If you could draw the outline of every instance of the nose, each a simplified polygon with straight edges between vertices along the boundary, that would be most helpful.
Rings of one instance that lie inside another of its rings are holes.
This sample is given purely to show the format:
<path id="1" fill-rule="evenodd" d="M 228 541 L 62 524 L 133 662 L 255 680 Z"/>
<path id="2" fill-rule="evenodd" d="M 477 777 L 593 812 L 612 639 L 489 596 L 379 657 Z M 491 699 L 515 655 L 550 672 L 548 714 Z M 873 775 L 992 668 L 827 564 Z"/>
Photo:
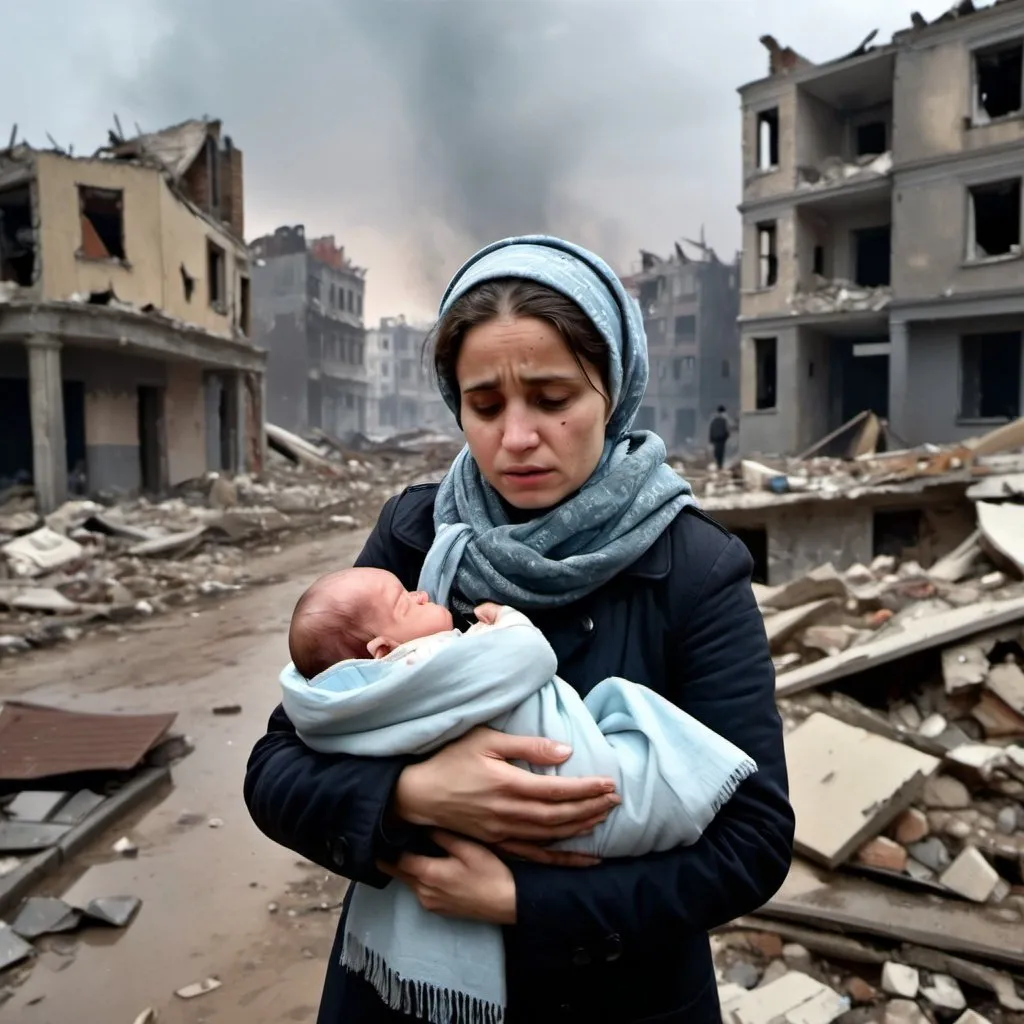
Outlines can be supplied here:
<path id="1" fill-rule="evenodd" d="M 502 446 L 508 451 L 518 453 L 528 451 L 538 446 L 539 440 L 533 417 L 527 409 L 510 405 L 506 410 L 503 426 L 502 437 Z"/>

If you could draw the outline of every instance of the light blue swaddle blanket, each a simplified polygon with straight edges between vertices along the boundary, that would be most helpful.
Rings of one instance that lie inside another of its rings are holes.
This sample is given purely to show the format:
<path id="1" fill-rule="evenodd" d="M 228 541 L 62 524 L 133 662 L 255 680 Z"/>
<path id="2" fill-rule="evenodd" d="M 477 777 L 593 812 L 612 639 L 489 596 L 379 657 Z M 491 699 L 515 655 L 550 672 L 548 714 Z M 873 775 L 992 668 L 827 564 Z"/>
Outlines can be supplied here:
<path id="1" fill-rule="evenodd" d="M 623 802 L 591 835 L 561 842 L 558 847 L 606 858 L 639 855 L 694 843 L 741 782 L 756 770 L 754 762 L 735 746 L 648 688 L 615 677 L 602 681 L 584 698 L 556 675 L 557 657 L 541 632 L 521 613 L 504 607 L 495 627 L 476 627 L 410 659 L 406 645 L 385 659 L 344 661 L 308 682 L 290 664 L 282 673 L 283 707 L 301 739 L 315 751 L 363 756 L 424 755 L 482 724 L 513 734 L 545 737 L 572 746 L 573 754 L 564 765 L 532 770 L 568 776 L 607 776 L 614 779 Z M 449 1024 L 457 1007 L 462 1023 L 502 1024 L 506 1002 L 502 929 L 497 925 L 438 916 L 422 908 L 409 887 L 394 881 L 382 890 L 355 884 L 343 942 L 342 965 L 366 978 L 390 1007 L 438 1024 Z"/>

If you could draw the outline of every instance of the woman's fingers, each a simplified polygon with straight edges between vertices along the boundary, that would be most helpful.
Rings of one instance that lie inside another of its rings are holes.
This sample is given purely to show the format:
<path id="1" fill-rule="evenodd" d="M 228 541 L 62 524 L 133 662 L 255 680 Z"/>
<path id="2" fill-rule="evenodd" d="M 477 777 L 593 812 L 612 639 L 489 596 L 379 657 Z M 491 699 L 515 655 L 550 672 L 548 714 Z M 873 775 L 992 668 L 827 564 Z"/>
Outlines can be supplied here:
<path id="1" fill-rule="evenodd" d="M 515 804 L 506 804 L 495 812 L 501 824 L 499 829 L 504 839 L 552 842 L 585 834 L 607 819 L 610 812 L 606 806 L 599 805 L 567 820 L 555 823 L 543 820 L 550 815 L 551 805 L 522 802 Z M 561 808 L 567 805 L 556 805 Z"/>
<path id="2" fill-rule="evenodd" d="M 505 853 L 521 859 L 548 865 L 568 867 L 590 867 L 601 863 L 600 858 L 574 852 L 552 850 L 527 842 L 509 841 L 498 846 Z"/>
<path id="3" fill-rule="evenodd" d="M 508 775 L 503 780 L 505 791 L 511 796 L 527 800 L 554 803 L 572 803 L 601 798 L 606 798 L 615 801 L 608 806 L 613 806 L 620 800 L 615 793 L 615 780 L 603 777 L 568 777 L 538 774 L 508 765 Z"/>

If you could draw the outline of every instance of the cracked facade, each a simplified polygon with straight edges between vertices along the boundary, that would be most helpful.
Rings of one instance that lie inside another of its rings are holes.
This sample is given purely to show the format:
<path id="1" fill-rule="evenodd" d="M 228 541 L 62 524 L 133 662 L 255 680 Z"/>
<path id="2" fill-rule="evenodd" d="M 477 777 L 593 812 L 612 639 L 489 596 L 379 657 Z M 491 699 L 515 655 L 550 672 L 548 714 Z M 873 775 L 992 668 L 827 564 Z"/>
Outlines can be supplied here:
<path id="1" fill-rule="evenodd" d="M 249 259 L 243 236 L 242 155 L 214 122 L 201 119 L 128 140 L 112 132 L 110 144 L 86 159 L 16 144 L 0 152 L 0 484 L 32 483 L 43 511 L 59 505 L 69 493 L 158 492 L 210 469 L 259 469 L 263 455 L 263 355 L 249 339 Z"/>
<path id="2" fill-rule="evenodd" d="M 337 437 L 366 429 L 368 391 L 363 314 L 366 270 L 354 265 L 332 236 L 308 240 L 303 225 L 284 226 L 252 243 L 254 335 L 268 353 L 268 419 L 295 433 L 318 427 Z"/>
<path id="3" fill-rule="evenodd" d="M 849 57 L 817 66 L 766 36 L 762 41 L 770 52 L 770 75 L 740 89 L 743 105 L 743 239 L 741 312 L 741 446 L 746 453 L 795 453 L 868 408 L 889 421 L 890 436 L 906 444 L 958 442 L 1021 415 L 1024 374 L 1021 352 L 1024 327 L 1024 224 L 1020 205 L 1024 158 L 1024 0 L 1006 0 L 978 10 L 967 0 L 929 26 L 920 15 L 888 45 L 871 47 L 870 38 Z"/>

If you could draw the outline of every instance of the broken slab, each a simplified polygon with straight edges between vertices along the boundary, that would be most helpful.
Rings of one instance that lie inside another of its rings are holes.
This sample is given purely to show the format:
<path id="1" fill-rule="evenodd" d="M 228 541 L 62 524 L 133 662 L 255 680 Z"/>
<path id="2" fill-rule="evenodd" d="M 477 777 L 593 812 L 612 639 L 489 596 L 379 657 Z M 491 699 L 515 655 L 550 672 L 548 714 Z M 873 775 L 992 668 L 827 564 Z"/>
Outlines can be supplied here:
<path id="1" fill-rule="evenodd" d="M 189 530 L 141 542 L 128 549 L 128 554 L 139 557 L 165 555 L 174 553 L 182 554 L 198 542 L 208 529 L 205 524 Z"/>
<path id="2" fill-rule="evenodd" d="M 67 599 L 58 591 L 52 588 L 33 587 L 21 588 L 0 586 L 0 606 L 14 610 L 55 614 L 73 614 L 81 610 L 81 605 Z"/>
<path id="3" fill-rule="evenodd" d="M 34 576 L 53 571 L 82 557 L 85 551 L 80 544 L 44 526 L 33 532 L 16 538 L 3 546 L 0 550 L 7 558 L 15 574 L 23 577 Z"/>
<path id="4" fill-rule="evenodd" d="M 849 1000 L 802 972 L 791 971 L 777 980 L 746 994 L 732 1005 L 731 1014 L 732 1024 L 813 1024 L 827 1024 L 849 1010 Z"/>
<path id="5" fill-rule="evenodd" d="M 771 649 L 775 650 L 806 626 L 822 616 L 827 611 L 835 607 L 836 603 L 833 599 L 825 599 L 775 612 L 766 616 L 764 622 L 766 633 Z"/>
<path id="6" fill-rule="evenodd" d="M 1024 738 L 1024 717 L 991 692 L 983 691 L 971 712 L 971 717 L 981 725 L 987 738 Z"/>
<path id="7" fill-rule="evenodd" d="M 1024 575 L 1024 505 L 1008 503 L 1000 504 L 989 502 L 977 502 L 976 509 L 979 528 L 982 535 L 982 545 L 1001 569 L 1010 566 L 1018 576 Z"/>
<path id="8" fill-rule="evenodd" d="M 49 823 L 38 823 L 7 821 L 0 821 L 0 853 L 24 853 L 41 851 L 53 846 L 69 831 L 69 826 Z"/>
<path id="9" fill-rule="evenodd" d="M 33 896 L 25 900 L 18 912 L 10 924 L 12 930 L 26 940 L 33 940 L 44 935 L 72 931 L 78 927 L 81 919 L 81 913 L 60 899 L 52 897 Z"/>
<path id="10" fill-rule="evenodd" d="M 831 868 L 845 862 L 866 841 L 878 835 L 923 792 L 926 780 L 940 768 L 940 759 L 817 712 L 785 737 L 786 756 L 790 771 L 790 798 L 796 814 L 796 850 Z"/>
<path id="11" fill-rule="evenodd" d="M 939 880 L 942 885 L 961 896 L 976 903 L 986 903 L 999 883 L 1000 876 L 975 846 L 966 846 L 959 856 L 941 876 Z"/>
<path id="12" fill-rule="evenodd" d="M 916 999 L 920 986 L 920 974 L 916 968 L 893 961 L 884 963 L 881 979 L 881 985 L 884 992 L 890 995 L 908 999 Z"/>
<path id="13" fill-rule="evenodd" d="M 787 696 L 823 685 L 920 652 L 956 643 L 974 635 L 1024 620 L 1024 596 L 1004 601 L 987 602 L 939 613 L 927 619 L 907 621 L 899 631 L 892 631 L 835 656 L 787 672 L 779 676 L 776 687 L 777 696 Z"/>
<path id="14" fill-rule="evenodd" d="M 18 821 L 39 823 L 51 821 L 57 809 L 63 805 L 69 796 L 66 792 L 42 791 L 33 791 L 27 790 L 18 794 L 6 809 L 7 816 Z"/>
<path id="15" fill-rule="evenodd" d="M 1024 715 L 1024 671 L 1014 661 L 991 666 L 984 685 L 1019 715 Z"/>
<path id="16" fill-rule="evenodd" d="M 929 578 L 942 582 L 956 583 L 968 577 L 983 556 L 980 531 L 975 531 L 952 552 L 935 562 L 928 571 Z"/>
<path id="17" fill-rule="evenodd" d="M 986 680 L 991 666 L 984 650 L 978 644 L 967 644 L 947 648 L 941 652 L 942 670 L 946 693 L 952 695 L 982 685 Z"/>
<path id="18" fill-rule="evenodd" d="M 831 563 L 827 563 L 790 582 L 762 591 L 759 602 L 760 607 L 782 611 L 830 598 L 846 599 L 849 595 L 848 583 L 837 571 Z"/>
<path id="19" fill-rule="evenodd" d="M 31 945 L 15 933 L 8 924 L 0 921 L 0 972 L 18 964 L 33 956 L 35 951 Z"/>

